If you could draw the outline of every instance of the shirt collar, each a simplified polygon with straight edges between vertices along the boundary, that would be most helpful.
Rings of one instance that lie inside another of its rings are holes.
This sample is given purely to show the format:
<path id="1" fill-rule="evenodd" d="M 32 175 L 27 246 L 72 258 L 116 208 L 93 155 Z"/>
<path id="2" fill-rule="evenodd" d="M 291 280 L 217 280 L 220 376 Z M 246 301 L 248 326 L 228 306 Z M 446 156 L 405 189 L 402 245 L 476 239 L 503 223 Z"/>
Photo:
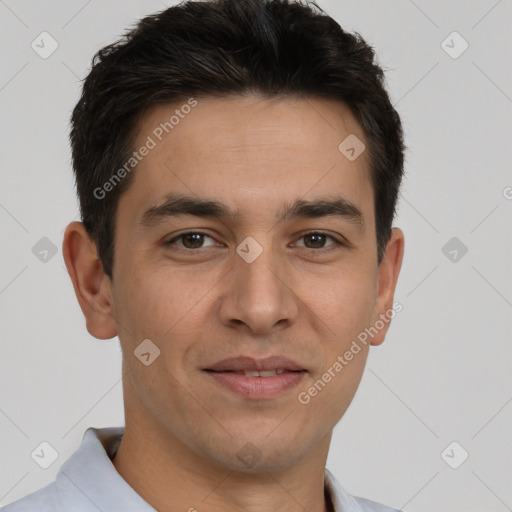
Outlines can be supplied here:
<path id="1" fill-rule="evenodd" d="M 65 510 L 78 510 L 90 512 L 124 512 L 128 510 L 132 512 L 156 512 L 121 476 L 117 471 L 111 460 L 114 456 L 121 441 L 125 427 L 91 428 L 86 429 L 80 448 L 61 466 L 56 478 L 57 490 Z"/>
<path id="2" fill-rule="evenodd" d="M 121 442 L 125 427 L 91 428 L 86 430 L 80 447 L 62 466 L 57 475 L 56 482 L 59 497 L 68 510 L 78 509 L 79 502 L 84 511 L 99 512 L 97 511 L 122 512 L 129 510 L 133 512 L 156 512 L 120 475 L 113 464 L 112 460 Z M 361 508 L 355 499 L 345 491 L 330 471 L 325 468 L 325 490 L 330 497 L 334 512 L 362 512 Z"/>

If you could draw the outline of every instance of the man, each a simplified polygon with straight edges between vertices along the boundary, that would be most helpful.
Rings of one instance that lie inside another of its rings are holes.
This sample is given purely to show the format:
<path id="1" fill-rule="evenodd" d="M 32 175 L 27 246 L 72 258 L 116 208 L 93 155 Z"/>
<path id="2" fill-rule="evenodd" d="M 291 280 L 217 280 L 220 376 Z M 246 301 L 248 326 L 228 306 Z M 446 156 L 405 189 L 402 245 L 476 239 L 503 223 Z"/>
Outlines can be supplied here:
<path id="1" fill-rule="evenodd" d="M 283 0 L 216 0 L 208 2 L 186 2 L 144 19 L 122 39 L 97 53 L 72 118 L 71 143 L 82 221 L 68 224 L 62 252 L 90 333 L 99 340 L 119 336 L 123 355 L 124 428 L 87 429 L 81 448 L 63 465 L 54 483 L 6 507 L 5 511 L 254 511 L 392 511 L 389 507 L 349 495 L 325 468 L 333 428 L 345 413 L 359 385 L 370 345 L 380 345 L 398 307 L 393 297 L 403 255 L 403 232 L 391 227 L 403 168 L 402 126 L 383 86 L 383 72 L 374 61 L 373 51 L 360 37 L 346 33 L 316 6 Z"/>

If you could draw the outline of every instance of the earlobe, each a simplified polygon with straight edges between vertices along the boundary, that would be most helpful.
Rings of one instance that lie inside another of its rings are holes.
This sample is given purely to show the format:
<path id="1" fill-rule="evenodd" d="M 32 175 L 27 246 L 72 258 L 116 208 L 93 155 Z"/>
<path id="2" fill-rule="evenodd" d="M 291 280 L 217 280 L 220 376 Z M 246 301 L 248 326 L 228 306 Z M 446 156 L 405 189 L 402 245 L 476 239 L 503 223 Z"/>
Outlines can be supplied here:
<path id="1" fill-rule="evenodd" d="M 404 233 L 398 228 L 393 228 L 392 233 L 387 245 L 383 259 L 380 264 L 378 274 L 378 291 L 373 324 L 378 331 L 372 339 L 371 344 L 375 346 L 382 344 L 384 340 L 392 318 L 396 315 L 396 311 L 393 300 L 396 286 L 402 263 L 404 252 Z"/>
<path id="2" fill-rule="evenodd" d="M 99 339 L 109 339 L 117 335 L 116 325 L 113 315 L 111 282 L 109 277 L 104 272 L 103 265 L 98 258 L 96 245 L 87 232 L 82 222 L 72 222 L 67 227 L 65 231 L 62 248 L 64 260 L 73 285 L 76 296 L 86 320 L 86 326 L 89 333 Z"/>

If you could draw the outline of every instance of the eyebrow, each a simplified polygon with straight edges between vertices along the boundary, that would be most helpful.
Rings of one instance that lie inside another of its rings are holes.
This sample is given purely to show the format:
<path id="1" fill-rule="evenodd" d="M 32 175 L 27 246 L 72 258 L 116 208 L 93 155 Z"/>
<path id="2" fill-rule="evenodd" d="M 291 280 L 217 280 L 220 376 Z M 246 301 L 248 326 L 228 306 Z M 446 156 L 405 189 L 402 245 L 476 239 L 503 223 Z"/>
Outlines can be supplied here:
<path id="1" fill-rule="evenodd" d="M 162 204 L 150 208 L 144 212 L 139 223 L 142 228 L 149 228 L 168 218 L 183 215 L 188 215 L 206 218 L 210 218 L 233 223 L 240 218 L 240 214 L 234 211 L 224 203 L 216 201 L 203 199 L 192 196 L 173 194 L 168 194 Z M 365 219 L 360 209 L 346 199 L 340 196 L 329 197 L 312 200 L 305 200 L 299 199 L 285 205 L 282 211 L 276 217 L 277 223 L 297 218 L 319 218 L 327 216 L 337 216 L 349 221 L 361 229 L 365 228 Z"/>

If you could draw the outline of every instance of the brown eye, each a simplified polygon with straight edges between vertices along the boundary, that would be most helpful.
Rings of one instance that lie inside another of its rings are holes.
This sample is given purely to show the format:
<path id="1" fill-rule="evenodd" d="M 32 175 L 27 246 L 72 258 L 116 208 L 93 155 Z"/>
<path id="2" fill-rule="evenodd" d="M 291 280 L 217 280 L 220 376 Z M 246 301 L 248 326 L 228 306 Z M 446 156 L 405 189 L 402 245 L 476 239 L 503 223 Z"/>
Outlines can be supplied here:
<path id="1" fill-rule="evenodd" d="M 310 249 L 323 249 L 331 245 L 337 244 L 342 245 L 341 243 L 332 236 L 324 233 L 318 232 L 312 232 L 306 234 L 301 237 L 301 239 L 304 239 L 304 243 L 303 247 Z M 331 239 L 334 243 L 326 245 L 326 239 Z"/>
<path id="2" fill-rule="evenodd" d="M 208 246 L 202 246 L 206 238 L 213 240 L 210 236 L 200 232 L 187 232 L 181 234 L 166 242 L 166 245 L 175 245 L 180 248 L 188 249 L 192 250 L 195 249 L 200 249 Z M 179 241 L 182 243 L 175 243 Z M 215 245 L 214 243 L 209 245 Z"/>
<path id="3" fill-rule="evenodd" d="M 203 237 L 205 236 L 199 233 L 190 233 L 181 236 L 181 240 L 183 241 L 183 245 L 187 248 L 200 248 L 202 245 L 204 240 Z"/>
<path id="4" fill-rule="evenodd" d="M 306 247 L 311 248 L 322 248 L 324 245 L 326 240 L 326 236 L 322 234 L 314 233 L 315 234 L 310 234 L 305 236 L 304 238 Z M 309 245 L 308 243 L 309 240 Z"/>

